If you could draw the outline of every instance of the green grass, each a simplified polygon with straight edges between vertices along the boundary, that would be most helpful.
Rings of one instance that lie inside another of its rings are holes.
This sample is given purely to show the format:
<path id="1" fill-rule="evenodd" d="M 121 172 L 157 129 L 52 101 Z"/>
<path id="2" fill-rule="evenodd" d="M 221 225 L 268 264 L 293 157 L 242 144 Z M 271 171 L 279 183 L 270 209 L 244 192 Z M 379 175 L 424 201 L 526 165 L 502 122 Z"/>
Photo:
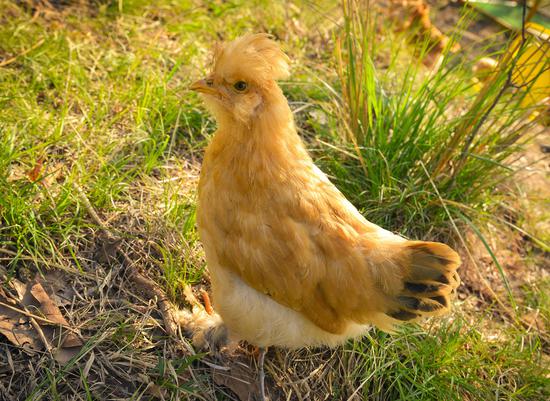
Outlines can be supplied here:
<path id="1" fill-rule="evenodd" d="M 202 152 L 216 126 L 186 86 L 205 71 L 210 46 L 218 37 L 231 38 L 248 31 L 268 31 L 279 37 L 293 60 L 291 81 L 280 83 L 295 109 L 299 130 L 308 143 L 317 162 L 370 220 L 408 236 L 448 240 L 455 235 L 450 218 L 463 230 L 468 220 L 481 227 L 507 199 L 496 184 L 512 172 L 505 166 L 518 147 L 507 144 L 519 134 L 525 139 L 534 131 L 517 131 L 514 121 L 521 112 L 507 92 L 495 110 L 506 119 L 489 118 L 475 136 L 459 169 L 437 168 L 445 150 L 458 160 L 470 131 L 453 147 L 447 146 L 458 126 L 486 106 L 471 108 L 479 90 L 471 83 L 470 60 L 450 55 L 436 74 L 428 78 L 402 34 L 350 36 L 359 27 L 350 15 L 339 28 L 337 4 L 327 1 L 324 5 L 253 2 L 130 1 L 92 2 L 89 8 L 78 6 L 38 11 L 15 2 L 0 0 L 0 61 L 16 58 L 0 69 L 0 264 L 11 278 L 55 270 L 63 272 L 66 287 L 79 290 L 74 304 L 62 308 L 69 321 L 79 326 L 88 342 L 77 359 L 63 368 L 47 354 L 29 356 L 16 347 L 9 347 L 18 375 L 16 399 L 61 399 L 75 393 L 83 399 L 164 396 L 167 400 L 184 398 L 229 399 L 228 390 L 213 383 L 211 372 L 199 361 L 206 356 L 191 357 L 163 333 L 154 303 L 129 285 L 118 260 L 101 260 L 98 251 L 108 246 L 77 188 L 121 241 L 113 253 L 125 252 L 143 272 L 160 284 L 172 301 L 184 307 L 183 287 L 187 284 L 207 286 L 206 265 L 195 225 L 195 193 Z M 296 396 L 296 387 L 314 385 L 315 375 L 303 380 L 320 365 L 325 393 L 346 399 L 356 391 L 366 400 L 419 399 L 431 400 L 478 399 L 538 400 L 548 398 L 547 346 L 550 305 L 546 281 L 524 281 L 518 293 L 516 315 L 538 315 L 543 328 L 528 327 L 495 305 L 468 291 L 453 315 L 438 326 L 410 327 L 394 337 L 376 331 L 330 354 L 330 360 L 341 360 L 341 368 L 333 369 L 316 354 L 310 358 L 314 366 L 293 378 L 290 372 L 301 363 L 300 353 L 289 353 L 292 369 L 285 369 L 275 390 L 282 396 Z M 39 162 L 43 164 L 36 181 L 27 176 Z M 534 265 L 543 244 L 534 243 Z M 485 102 L 490 102 L 498 90 L 497 82 Z M 334 38 L 342 38 L 339 55 Z M 0 384 L 7 385 L 5 377 L 0 369 Z M 363 99 L 352 105 L 349 99 Z"/>
<path id="2" fill-rule="evenodd" d="M 464 321 L 455 321 L 426 331 L 412 329 L 404 331 L 399 339 L 380 333 L 368 336 L 350 346 L 349 351 L 357 361 L 355 374 L 361 377 L 363 386 L 361 390 L 364 399 L 420 400 L 509 399 L 544 400 L 548 384 L 536 364 L 543 364 L 542 360 L 531 360 L 535 355 L 540 355 L 541 345 L 536 337 L 526 337 L 521 333 L 510 330 L 504 338 L 494 339 L 480 331 L 475 327 L 465 327 Z"/>
<path id="3" fill-rule="evenodd" d="M 527 90 L 517 91 L 505 82 L 515 60 L 507 60 L 487 83 L 476 83 L 472 68 L 480 58 L 489 55 L 499 60 L 510 45 L 504 42 L 499 53 L 482 53 L 473 57 L 463 53 L 454 54 L 449 50 L 473 18 L 468 12 L 461 18 L 450 43 L 443 52 L 440 67 L 430 73 L 420 62 L 434 45 L 422 40 L 416 44 L 418 57 L 411 55 L 411 33 L 394 33 L 396 27 L 386 20 L 368 14 L 359 3 L 351 1 L 345 19 L 343 31 L 337 39 L 336 57 L 338 61 L 339 81 L 334 84 L 335 94 L 336 133 L 331 139 L 340 148 L 325 157 L 327 166 L 353 203 L 361 207 L 374 222 L 412 237 L 424 235 L 437 236 L 439 231 L 452 228 L 450 222 L 464 216 L 471 220 L 477 219 L 470 212 L 491 207 L 490 201 L 500 198 L 498 185 L 517 172 L 509 163 L 519 154 L 522 145 L 542 131 L 536 120 L 526 120 L 531 110 L 521 105 Z"/>

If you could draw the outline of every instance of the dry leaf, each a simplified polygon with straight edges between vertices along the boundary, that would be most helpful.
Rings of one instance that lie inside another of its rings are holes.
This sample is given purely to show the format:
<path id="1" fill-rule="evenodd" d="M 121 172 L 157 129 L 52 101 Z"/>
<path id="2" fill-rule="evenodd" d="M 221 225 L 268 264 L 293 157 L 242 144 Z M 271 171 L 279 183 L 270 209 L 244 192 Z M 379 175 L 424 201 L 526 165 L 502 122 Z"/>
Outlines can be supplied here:
<path id="1" fill-rule="evenodd" d="M 52 353 L 55 359 L 62 364 L 66 363 L 80 352 L 82 341 L 73 331 L 68 330 L 69 325 L 56 304 L 52 300 L 40 282 L 36 280 L 25 284 L 17 280 L 11 280 L 9 286 L 17 292 L 17 299 L 11 299 L 6 296 L 0 297 L 4 303 L 8 304 L 16 302 L 14 306 L 22 310 L 21 313 L 0 305 L 0 332 L 5 335 L 12 344 L 23 346 L 27 349 L 38 350 L 54 348 Z M 30 318 L 26 316 L 24 310 L 36 316 L 35 328 L 31 323 Z"/>
<path id="2" fill-rule="evenodd" d="M 74 346 L 76 347 L 60 347 L 56 349 L 53 351 L 53 355 L 57 362 L 58 362 L 63 365 L 67 364 L 69 361 L 78 355 L 82 347 L 78 347 Z"/>
<path id="3" fill-rule="evenodd" d="M 44 273 L 43 275 L 37 278 L 37 280 L 44 288 L 47 293 L 57 306 L 61 306 L 71 305 L 76 294 L 74 289 L 67 280 L 67 275 L 58 270 L 53 270 Z"/>
<path id="4" fill-rule="evenodd" d="M 41 343 L 36 332 L 30 323 L 29 319 L 15 311 L 0 305 L 0 333 L 4 335 L 10 342 L 27 350 L 38 350 L 42 348 Z M 0 297 L 0 301 L 9 304 L 8 300 L 1 296 Z"/>
<path id="5" fill-rule="evenodd" d="M 225 365 L 231 369 L 228 371 L 222 371 L 217 369 L 213 369 L 213 379 L 216 384 L 229 388 L 232 392 L 236 394 L 240 401 L 253 401 L 260 398 L 259 395 L 260 392 L 258 379 L 256 373 L 256 369 L 240 361 L 230 360 Z"/>
<path id="6" fill-rule="evenodd" d="M 22 347 L 28 350 L 33 350 L 40 349 L 41 343 L 28 318 L 7 306 L 0 305 L 0 333 L 4 335 L 11 343 Z M 17 302 L 13 299 L 9 293 L 5 291 L 3 287 L 0 287 L 0 302 L 7 305 L 17 308 Z M 5 275 L 5 270 L 1 269 L 0 274 Z"/>
<path id="7" fill-rule="evenodd" d="M 69 327 L 69 324 L 63 316 L 57 305 L 53 302 L 40 283 L 36 281 L 29 284 L 30 288 L 30 292 L 33 296 L 40 304 L 40 309 L 41 311 L 47 319 L 64 327 Z M 83 344 L 78 337 L 72 332 L 67 332 L 63 341 L 61 342 L 61 346 L 67 348 L 80 346 Z M 62 335 L 60 326 L 59 338 Z"/>
<path id="8" fill-rule="evenodd" d="M 35 165 L 27 174 L 27 176 L 31 182 L 36 182 L 40 177 L 43 165 L 43 161 L 42 159 L 38 159 Z"/>
<path id="9" fill-rule="evenodd" d="M 36 282 L 30 284 L 30 292 L 33 296 L 40 304 L 40 309 L 44 315 L 45 318 L 53 322 L 64 326 L 68 326 L 68 322 L 66 320 L 62 315 L 58 307 L 53 303 L 41 284 Z"/>

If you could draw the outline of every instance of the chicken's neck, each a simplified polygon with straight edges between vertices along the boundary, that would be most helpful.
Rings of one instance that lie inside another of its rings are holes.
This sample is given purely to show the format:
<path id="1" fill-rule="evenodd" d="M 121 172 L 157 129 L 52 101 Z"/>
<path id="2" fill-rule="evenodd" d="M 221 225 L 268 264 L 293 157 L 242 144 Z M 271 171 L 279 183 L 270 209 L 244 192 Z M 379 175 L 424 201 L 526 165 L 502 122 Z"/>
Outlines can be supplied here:
<path id="1" fill-rule="evenodd" d="M 276 99 L 266 105 L 264 110 L 260 113 L 248 124 L 232 124 L 228 122 L 221 122 L 218 130 L 207 152 L 210 158 L 215 158 L 218 165 L 230 170 L 236 170 L 251 177 L 259 177 L 263 173 L 268 176 L 282 173 L 298 168 L 304 168 L 304 163 L 312 163 L 303 143 L 296 131 L 293 116 L 286 100 L 281 94 L 282 99 Z"/>

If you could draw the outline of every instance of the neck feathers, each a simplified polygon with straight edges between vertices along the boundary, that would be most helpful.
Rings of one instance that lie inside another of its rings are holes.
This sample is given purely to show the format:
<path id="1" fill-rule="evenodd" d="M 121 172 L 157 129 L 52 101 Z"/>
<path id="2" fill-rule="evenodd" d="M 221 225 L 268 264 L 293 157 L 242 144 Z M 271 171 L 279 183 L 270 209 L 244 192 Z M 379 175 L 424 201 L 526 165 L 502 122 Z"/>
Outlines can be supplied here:
<path id="1" fill-rule="evenodd" d="M 296 163 L 301 163 L 305 160 L 311 160 L 296 130 L 292 113 L 280 89 L 280 96 L 265 97 L 266 100 L 258 114 L 248 124 L 225 121 L 219 121 L 219 128 L 208 151 L 211 156 L 217 158 L 227 169 L 240 171 L 251 177 L 258 177 L 262 175 L 266 178 L 275 174 L 280 174 L 287 170 L 296 168 Z"/>

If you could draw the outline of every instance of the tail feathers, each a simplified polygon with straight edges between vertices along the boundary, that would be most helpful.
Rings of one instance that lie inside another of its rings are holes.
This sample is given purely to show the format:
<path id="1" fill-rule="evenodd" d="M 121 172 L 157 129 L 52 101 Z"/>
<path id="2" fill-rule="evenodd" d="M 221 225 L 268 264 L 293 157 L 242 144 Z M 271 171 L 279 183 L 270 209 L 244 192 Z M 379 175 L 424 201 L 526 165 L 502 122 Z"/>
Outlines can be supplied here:
<path id="1" fill-rule="evenodd" d="M 423 317 L 443 315 L 449 311 L 451 303 L 451 298 L 460 283 L 459 277 L 456 271 L 461 262 L 458 254 L 445 244 L 432 242 L 409 241 L 405 243 L 404 255 L 400 258 L 403 271 L 403 282 L 402 289 L 393 297 L 392 308 L 385 314 L 393 319 L 393 323 L 416 320 Z"/>

